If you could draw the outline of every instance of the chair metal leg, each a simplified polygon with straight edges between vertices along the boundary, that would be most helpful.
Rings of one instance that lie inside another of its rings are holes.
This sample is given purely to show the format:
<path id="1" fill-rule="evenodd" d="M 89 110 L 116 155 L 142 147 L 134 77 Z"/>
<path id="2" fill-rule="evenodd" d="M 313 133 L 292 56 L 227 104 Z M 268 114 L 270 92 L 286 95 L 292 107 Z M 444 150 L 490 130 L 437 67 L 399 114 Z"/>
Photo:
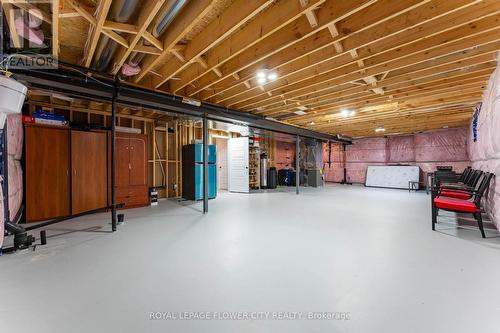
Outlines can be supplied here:
<path id="1" fill-rule="evenodd" d="M 434 202 L 432 200 L 432 230 L 435 231 L 435 225 L 437 222 L 437 216 L 438 210 L 435 206 Z"/>
<path id="2" fill-rule="evenodd" d="M 479 212 L 480 213 L 475 213 L 474 216 L 478 222 L 478 225 L 481 232 L 482 238 L 486 238 L 483 224 L 482 217 L 481 213 Z"/>
<path id="3" fill-rule="evenodd" d="M 434 200 L 436 196 L 434 191 L 431 191 L 431 202 L 432 220 L 432 230 L 435 231 L 435 225 L 437 222 L 437 210 L 439 210 L 435 207 Z"/>

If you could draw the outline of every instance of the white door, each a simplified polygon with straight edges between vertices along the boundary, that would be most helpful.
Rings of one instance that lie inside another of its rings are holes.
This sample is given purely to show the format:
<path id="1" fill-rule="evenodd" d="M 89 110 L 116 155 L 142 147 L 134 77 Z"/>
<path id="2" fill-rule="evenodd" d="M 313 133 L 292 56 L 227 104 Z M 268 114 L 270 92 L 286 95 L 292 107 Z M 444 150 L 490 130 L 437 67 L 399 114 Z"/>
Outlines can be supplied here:
<path id="1" fill-rule="evenodd" d="M 229 139 L 228 143 L 229 185 L 229 191 L 234 192 L 238 192 L 249 193 L 249 144 L 248 137 L 241 137 L 239 138 L 235 138 Z"/>
<path id="2" fill-rule="evenodd" d="M 228 157 L 227 153 L 228 139 L 217 138 L 215 142 L 217 147 L 217 173 L 218 189 L 228 190 Z"/>

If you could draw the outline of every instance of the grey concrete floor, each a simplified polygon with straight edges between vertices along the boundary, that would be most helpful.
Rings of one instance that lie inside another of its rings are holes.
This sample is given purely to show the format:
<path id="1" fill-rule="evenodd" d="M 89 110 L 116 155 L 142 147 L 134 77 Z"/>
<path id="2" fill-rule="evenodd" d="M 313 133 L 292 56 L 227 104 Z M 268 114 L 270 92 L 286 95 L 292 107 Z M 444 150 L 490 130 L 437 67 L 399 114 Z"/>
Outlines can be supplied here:
<path id="1" fill-rule="evenodd" d="M 439 224 L 439 232 L 431 232 L 429 198 L 426 194 L 396 190 L 334 185 L 321 189 L 303 189 L 299 197 L 289 191 L 249 194 L 221 193 L 217 199 L 210 202 L 210 212 L 207 216 L 200 215 L 201 203 L 194 204 L 163 201 L 157 206 L 126 211 L 126 223 L 115 233 L 110 233 L 108 213 L 90 216 L 50 227 L 48 245 L 0 257 L 0 332 L 7 332 L 153 332 L 331 332 L 498 332 L 500 325 L 500 239 L 495 231 L 488 232 L 489 239 L 482 240 L 478 231 L 460 230 L 451 225 Z M 187 311 L 193 315 L 200 311 L 219 312 L 222 318 L 224 311 L 256 316 L 268 311 L 271 318 L 264 320 L 175 320 L 170 317 Z M 347 312 L 348 320 L 272 320 L 273 315 L 293 315 L 289 312 L 300 312 L 307 317 L 310 312 Z M 150 312 L 167 312 L 169 319 L 150 320 Z"/>

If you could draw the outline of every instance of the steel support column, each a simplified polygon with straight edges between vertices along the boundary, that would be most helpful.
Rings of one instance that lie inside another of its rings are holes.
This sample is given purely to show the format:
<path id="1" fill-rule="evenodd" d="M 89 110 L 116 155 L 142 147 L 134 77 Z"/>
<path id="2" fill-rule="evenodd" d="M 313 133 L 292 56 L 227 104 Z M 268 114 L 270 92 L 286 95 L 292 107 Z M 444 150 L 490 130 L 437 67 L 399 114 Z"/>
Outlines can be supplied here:
<path id="1" fill-rule="evenodd" d="M 297 196 L 299 194 L 300 176 L 300 137 L 298 134 L 296 137 L 296 192 Z"/>
<path id="2" fill-rule="evenodd" d="M 117 107 L 116 103 L 118 87 L 116 81 L 113 91 L 112 103 L 111 124 L 111 216 L 112 230 L 113 232 L 117 230 L 117 222 L 116 199 L 116 156 L 115 152 L 116 148 L 116 115 Z"/>
<path id="3" fill-rule="evenodd" d="M 204 191 L 203 200 L 203 212 L 204 214 L 208 212 L 208 156 L 208 121 L 206 113 L 203 118 L 203 178 L 203 193 Z"/>

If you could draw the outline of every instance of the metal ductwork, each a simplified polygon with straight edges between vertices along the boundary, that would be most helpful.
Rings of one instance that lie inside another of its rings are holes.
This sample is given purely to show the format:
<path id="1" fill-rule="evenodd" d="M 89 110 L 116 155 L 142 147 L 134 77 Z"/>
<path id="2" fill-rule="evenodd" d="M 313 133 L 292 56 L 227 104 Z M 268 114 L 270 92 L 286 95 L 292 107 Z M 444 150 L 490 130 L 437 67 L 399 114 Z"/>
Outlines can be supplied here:
<path id="1" fill-rule="evenodd" d="M 97 45 L 91 67 L 101 72 L 107 69 L 118 47 L 117 43 L 106 36 L 102 35 Z M 108 20 L 120 23 L 128 23 L 134 13 L 142 2 L 142 0 L 119 0 L 113 2 L 107 17 Z M 98 13 L 101 8 L 97 8 L 97 13 Z M 92 30 L 90 30 L 89 35 L 91 34 Z"/>
<path id="2" fill-rule="evenodd" d="M 187 0 L 168 0 L 161 8 L 157 17 L 153 22 L 153 26 L 151 32 L 153 36 L 157 38 L 167 29 L 170 24 L 187 2 Z M 133 52 L 130 57 L 130 64 L 139 64 L 144 58 L 145 54 L 141 53 Z M 145 45 L 151 46 L 147 41 L 144 41 Z"/>

